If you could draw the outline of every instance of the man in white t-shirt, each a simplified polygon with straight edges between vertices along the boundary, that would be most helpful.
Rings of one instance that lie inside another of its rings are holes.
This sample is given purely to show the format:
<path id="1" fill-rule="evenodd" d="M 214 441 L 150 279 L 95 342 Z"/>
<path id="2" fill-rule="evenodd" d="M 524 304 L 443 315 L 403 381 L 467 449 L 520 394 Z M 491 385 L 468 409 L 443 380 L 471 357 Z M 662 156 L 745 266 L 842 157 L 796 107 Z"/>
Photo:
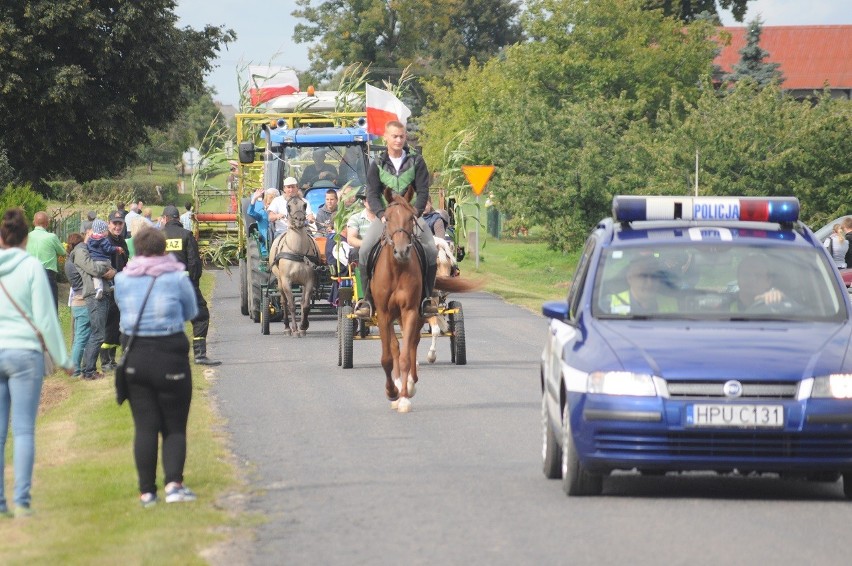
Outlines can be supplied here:
<path id="1" fill-rule="evenodd" d="M 288 226 L 287 220 L 288 218 L 287 201 L 294 196 L 299 196 L 298 181 L 293 177 L 288 177 L 284 180 L 283 187 L 283 195 L 279 196 L 272 200 L 267 210 L 269 221 L 273 226 L 274 234 L 274 238 L 287 231 Z M 306 213 L 306 221 L 312 224 L 316 218 L 309 202 L 305 200 L 307 206 Z"/>

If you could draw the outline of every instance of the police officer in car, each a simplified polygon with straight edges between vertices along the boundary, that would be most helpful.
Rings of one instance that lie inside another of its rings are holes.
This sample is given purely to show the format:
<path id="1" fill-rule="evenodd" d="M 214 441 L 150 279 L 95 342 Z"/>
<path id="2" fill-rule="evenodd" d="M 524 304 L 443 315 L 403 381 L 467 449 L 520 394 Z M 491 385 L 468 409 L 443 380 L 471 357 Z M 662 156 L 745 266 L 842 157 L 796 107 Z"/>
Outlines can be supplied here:
<path id="1" fill-rule="evenodd" d="M 202 264 L 197 243 L 193 234 L 184 228 L 180 220 L 180 213 L 176 206 L 170 205 L 164 208 L 161 223 L 162 229 L 166 237 L 166 249 L 185 265 L 194 288 L 198 307 L 198 315 L 192 320 L 194 360 L 196 364 L 211 366 L 221 365 L 220 361 L 209 359 L 206 354 L 206 340 L 209 327 L 209 312 L 206 301 L 201 292 L 199 284 L 202 273 Z"/>

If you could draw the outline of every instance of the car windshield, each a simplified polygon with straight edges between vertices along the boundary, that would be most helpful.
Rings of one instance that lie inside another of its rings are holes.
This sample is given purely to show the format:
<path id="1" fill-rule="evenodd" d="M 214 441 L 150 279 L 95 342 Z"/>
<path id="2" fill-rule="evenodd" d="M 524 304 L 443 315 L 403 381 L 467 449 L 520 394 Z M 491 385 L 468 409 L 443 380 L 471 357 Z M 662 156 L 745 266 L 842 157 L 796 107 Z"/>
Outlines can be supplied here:
<path id="1" fill-rule="evenodd" d="M 671 243 L 657 246 L 610 248 L 603 250 L 597 271 L 593 296 L 593 313 L 596 318 L 622 319 L 737 320 L 842 321 L 846 319 L 846 300 L 821 249 L 751 244 L 735 241 L 730 243 Z"/>
<path id="2" fill-rule="evenodd" d="M 315 187 L 328 188 L 332 187 L 341 188 L 345 186 L 358 187 L 363 186 L 366 181 L 366 170 L 365 145 L 327 145 L 320 147 L 290 147 L 287 151 L 285 176 L 291 176 L 297 179 L 299 187 L 303 190 Z"/>

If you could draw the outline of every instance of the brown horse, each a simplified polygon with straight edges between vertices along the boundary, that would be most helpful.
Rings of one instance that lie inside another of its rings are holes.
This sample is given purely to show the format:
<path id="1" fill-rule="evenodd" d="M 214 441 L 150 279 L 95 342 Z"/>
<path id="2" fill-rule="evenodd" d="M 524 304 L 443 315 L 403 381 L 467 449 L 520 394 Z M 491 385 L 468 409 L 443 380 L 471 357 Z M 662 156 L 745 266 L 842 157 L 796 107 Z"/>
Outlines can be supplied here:
<path id="1" fill-rule="evenodd" d="M 419 229 L 416 220 L 416 211 L 410 202 L 415 190 L 410 187 L 401 197 L 386 188 L 384 195 L 388 205 L 384 213 L 385 224 L 380 243 L 380 249 L 370 285 L 382 346 L 381 363 L 386 375 L 386 396 L 392 403 L 392 408 L 406 414 L 412 408 L 410 399 L 415 393 L 415 385 L 418 381 L 416 355 L 424 322 L 420 314 L 420 307 L 422 296 L 422 267 L 416 253 L 412 253 L 416 233 Z M 456 277 L 436 277 L 436 289 L 458 292 L 474 290 L 479 284 Z M 394 330 L 394 321 L 399 322 L 402 346 Z"/>
<path id="2" fill-rule="evenodd" d="M 283 320 L 286 327 L 285 334 L 301 337 L 305 335 L 309 325 L 308 318 L 315 280 L 315 268 L 320 259 L 317 246 L 307 229 L 306 218 L 307 203 L 299 196 L 287 200 L 288 216 L 288 230 L 273 241 L 269 256 L 271 274 L 277 277 L 279 291 L 283 300 Z M 297 327 L 295 303 L 292 287 L 293 283 L 302 285 L 301 320 Z"/>

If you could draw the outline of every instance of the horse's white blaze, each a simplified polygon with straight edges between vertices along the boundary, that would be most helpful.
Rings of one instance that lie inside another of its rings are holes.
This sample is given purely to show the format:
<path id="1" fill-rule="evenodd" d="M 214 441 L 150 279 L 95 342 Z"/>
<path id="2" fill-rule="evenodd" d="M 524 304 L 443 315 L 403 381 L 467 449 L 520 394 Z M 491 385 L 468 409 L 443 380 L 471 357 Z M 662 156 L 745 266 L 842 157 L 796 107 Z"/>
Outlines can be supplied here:
<path id="1" fill-rule="evenodd" d="M 411 408 L 411 401 L 407 398 L 401 398 L 398 404 L 397 411 L 400 413 L 405 413 L 410 412 Z"/>

